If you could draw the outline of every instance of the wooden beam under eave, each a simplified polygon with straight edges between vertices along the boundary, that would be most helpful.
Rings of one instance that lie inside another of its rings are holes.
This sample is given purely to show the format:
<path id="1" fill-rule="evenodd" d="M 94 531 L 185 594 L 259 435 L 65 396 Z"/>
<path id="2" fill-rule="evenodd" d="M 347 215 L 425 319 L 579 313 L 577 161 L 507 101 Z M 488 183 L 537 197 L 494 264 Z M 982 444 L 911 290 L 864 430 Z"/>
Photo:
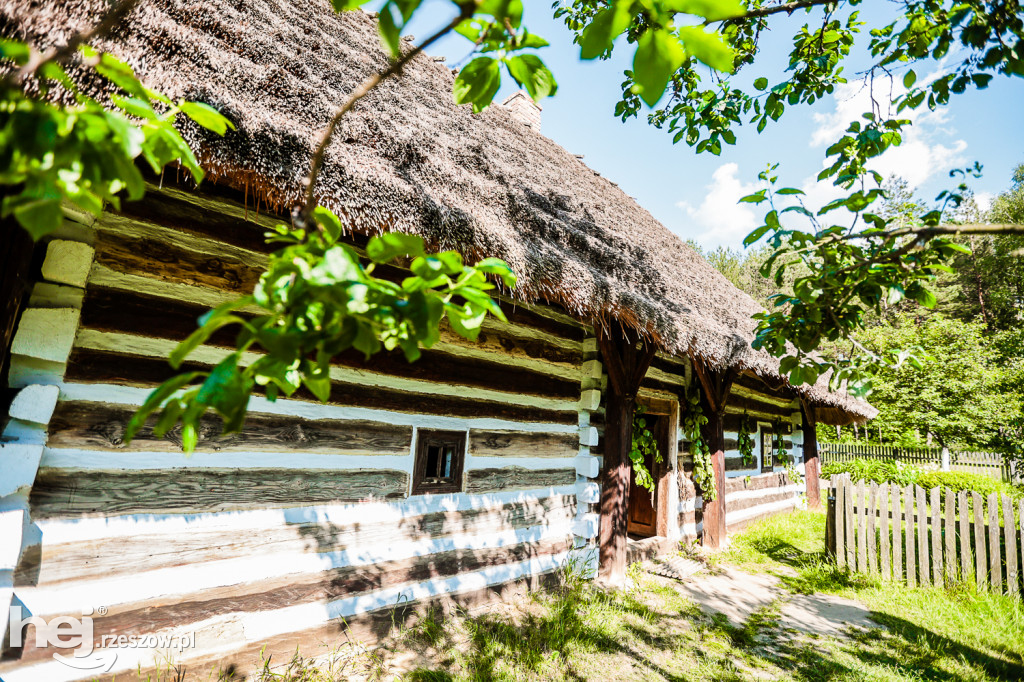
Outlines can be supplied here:
<path id="1" fill-rule="evenodd" d="M 632 466 L 629 455 L 632 445 L 632 422 L 639 387 L 655 355 L 655 347 L 649 342 L 630 338 L 628 333 L 616 322 L 607 327 L 596 326 L 598 345 L 609 379 L 605 418 L 604 449 L 604 484 L 601 493 L 598 579 L 606 585 L 615 586 L 623 583 L 625 579 L 627 552 L 627 531 L 630 483 L 632 476 Z"/>
<path id="2" fill-rule="evenodd" d="M 814 408 L 802 399 L 803 439 L 803 446 L 805 470 L 804 474 L 808 506 L 811 510 L 821 508 L 820 491 L 820 463 L 816 431 L 817 422 Z"/>
<path id="3" fill-rule="evenodd" d="M 738 371 L 732 368 L 721 370 L 709 368 L 700 357 L 693 357 L 694 370 L 702 386 L 702 400 L 707 418 L 707 422 L 703 428 L 704 436 L 710 450 L 715 482 L 716 499 L 712 501 L 705 500 L 703 507 L 703 542 L 705 546 L 714 549 L 723 546 L 726 538 L 725 463 L 724 415 L 732 385 L 738 375 Z"/>

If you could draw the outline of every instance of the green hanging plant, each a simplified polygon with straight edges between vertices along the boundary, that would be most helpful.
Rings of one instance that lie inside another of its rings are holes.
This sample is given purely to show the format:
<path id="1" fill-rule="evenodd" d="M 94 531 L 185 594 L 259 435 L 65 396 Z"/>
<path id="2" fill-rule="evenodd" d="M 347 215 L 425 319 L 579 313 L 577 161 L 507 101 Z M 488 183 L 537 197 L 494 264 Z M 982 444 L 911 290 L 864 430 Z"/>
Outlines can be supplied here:
<path id="1" fill-rule="evenodd" d="M 714 472 L 710 450 L 703 436 L 702 428 L 708 421 L 704 415 L 701 407 L 698 390 L 695 384 L 691 384 L 686 394 L 687 410 L 683 418 L 683 429 L 686 436 L 689 440 L 694 462 L 693 479 L 694 483 L 700 487 L 705 502 L 714 501 L 717 494 L 715 484 Z"/>
<path id="2" fill-rule="evenodd" d="M 662 456 L 658 449 L 654 435 L 647 426 L 647 419 L 643 416 L 646 412 L 646 408 L 638 405 L 633 412 L 632 446 L 629 454 L 636 479 L 636 484 L 653 492 L 655 485 L 653 477 L 645 465 L 645 460 L 649 455 L 655 462 L 662 463 Z"/>
<path id="3" fill-rule="evenodd" d="M 750 434 L 749 425 L 749 417 L 745 412 L 740 421 L 737 440 L 738 444 L 738 449 L 742 456 L 742 461 L 745 466 L 750 466 L 755 462 L 754 449 L 754 440 Z"/>
<path id="4" fill-rule="evenodd" d="M 784 448 L 784 436 L 782 422 L 777 420 L 773 424 L 773 430 L 774 434 L 777 438 L 776 451 L 776 461 L 781 464 L 788 465 L 793 465 L 793 459 L 790 453 Z"/>

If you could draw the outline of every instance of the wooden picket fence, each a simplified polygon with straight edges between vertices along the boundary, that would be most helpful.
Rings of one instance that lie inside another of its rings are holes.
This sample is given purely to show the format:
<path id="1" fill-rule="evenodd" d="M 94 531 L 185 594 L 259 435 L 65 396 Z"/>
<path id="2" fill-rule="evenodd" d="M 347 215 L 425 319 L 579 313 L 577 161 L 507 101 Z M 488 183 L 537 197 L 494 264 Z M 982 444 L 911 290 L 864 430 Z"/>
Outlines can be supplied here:
<path id="1" fill-rule="evenodd" d="M 832 476 L 829 486 L 826 533 L 826 547 L 838 566 L 853 571 L 878 576 L 884 580 L 902 581 L 911 586 L 945 586 L 963 582 L 976 584 L 980 588 L 1021 597 L 1024 592 L 1021 582 L 1024 565 L 1024 499 L 1015 502 L 1008 496 L 992 493 L 986 501 L 979 493 L 927 490 L 919 486 L 901 487 L 895 484 L 853 483 L 848 475 Z"/>
<path id="2" fill-rule="evenodd" d="M 871 445 L 858 443 L 819 443 L 819 457 L 822 465 L 835 462 L 845 462 L 860 458 L 888 461 L 898 461 L 921 468 L 941 468 L 942 460 L 942 452 L 940 448 L 913 448 L 890 446 Z M 981 474 L 997 480 L 1011 481 L 1011 469 L 1000 453 L 969 451 L 949 451 L 949 470 Z"/>

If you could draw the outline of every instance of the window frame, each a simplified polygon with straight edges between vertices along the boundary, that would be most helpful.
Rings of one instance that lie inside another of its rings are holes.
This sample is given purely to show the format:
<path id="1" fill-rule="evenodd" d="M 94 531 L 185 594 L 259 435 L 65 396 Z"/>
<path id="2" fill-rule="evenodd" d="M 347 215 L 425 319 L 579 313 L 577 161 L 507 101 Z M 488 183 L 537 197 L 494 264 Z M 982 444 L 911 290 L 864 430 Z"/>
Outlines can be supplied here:
<path id="1" fill-rule="evenodd" d="M 772 426 L 759 425 L 760 445 L 760 465 L 761 473 L 768 473 L 773 471 L 775 467 L 774 435 Z M 766 454 L 770 453 L 770 464 L 766 465 Z"/>
<path id="2" fill-rule="evenodd" d="M 416 429 L 415 457 L 411 490 L 411 495 L 438 494 L 463 493 L 463 476 L 466 454 L 467 434 L 463 431 L 454 431 L 430 429 Z M 451 481 L 436 483 L 426 481 L 427 449 L 429 445 L 455 445 L 455 457 L 452 463 L 452 472 Z"/>

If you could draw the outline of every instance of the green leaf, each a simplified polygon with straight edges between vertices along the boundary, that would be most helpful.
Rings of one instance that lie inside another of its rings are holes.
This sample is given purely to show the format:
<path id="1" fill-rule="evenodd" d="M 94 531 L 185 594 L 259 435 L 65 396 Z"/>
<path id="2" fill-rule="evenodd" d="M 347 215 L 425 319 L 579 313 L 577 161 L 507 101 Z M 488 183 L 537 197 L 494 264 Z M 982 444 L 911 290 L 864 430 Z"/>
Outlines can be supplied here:
<path id="1" fill-rule="evenodd" d="M 474 112 L 479 112 L 490 105 L 499 88 L 501 79 L 499 62 L 492 58 L 480 56 L 476 58 L 460 71 L 456 78 L 453 88 L 454 97 L 457 104 L 470 103 Z"/>
<path id="2" fill-rule="evenodd" d="M 512 288 L 516 287 L 517 277 L 505 261 L 497 258 L 487 258 L 477 263 L 475 267 L 480 271 L 489 274 L 499 275 L 506 287 Z"/>
<path id="3" fill-rule="evenodd" d="M 367 256 L 376 263 L 386 263 L 399 256 L 414 257 L 422 256 L 426 253 L 423 239 L 419 236 L 395 232 L 390 232 L 370 239 L 366 248 Z"/>
<path id="4" fill-rule="evenodd" d="M 247 323 L 243 318 L 223 312 L 219 312 L 219 308 L 204 316 L 201 326 L 193 332 L 173 349 L 169 355 L 168 362 L 174 369 L 178 369 L 187 356 L 199 346 L 203 344 L 214 332 L 229 324 L 243 324 Z"/>
<path id="5" fill-rule="evenodd" d="M 532 54 L 524 54 L 512 57 L 506 61 L 506 66 L 514 79 L 526 89 L 532 99 L 536 101 L 555 94 L 557 90 L 557 84 L 552 73 L 540 58 Z"/>
<path id="6" fill-rule="evenodd" d="M 31 48 L 24 42 L 7 39 L 0 39 L 0 57 L 12 60 L 15 64 L 22 65 L 26 63 L 31 55 Z"/>
<path id="7" fill-rule="evenodd" d="M 179 104 L 181 111 L 198 124 L 220 135 L 224 135 L 228 129 L 235 130 L 235 125 L 226 117 L 213 107 L 204 103 L 184 101 Z"/>
<path id="8" fill-rule="evenodd" d="M 321 226 L 328 237 L 330 244 L 336 242 L 340 236 L 342 231 L 341 221 L 333 212 L 326 208 L 318 205 L 314 210 L 313 217 L 317 224 Z"/>
<path id="9" fill-rule="evenodd" d="M 731 73 L 734 67 L 735 51 L 724 42 L 719 34 L 715 32 L 706 32 L 698 27 L 683 27 L 679 29 L 679 34 L 683 41 L 687 52 L 705 64 L 719 71 Z"/>
<path id="10" fill-rule="evenodd" d="M 916 73 L 912 70 L 908 70 L 904 76 L 903 81 L 904 87 L 908 88 L 912 87 L 916 80 Z"/>
<path id="11" fill-rule="evenodd" d="M 520 49 L 534 49 L 546 47 L 550 45 L 548 41 L 541 37 L 527 32 L 519 39 L 517 44 Z"/>
<path id="12" fill-rule="evenodd" d="M 767 225 L 762 225 L 750 233 L 743 241 L 744 246 L 749 246 L 755 243 L 763 237 L 766 232 L 771 228 Z"/>
<path id="13" fill-rule="evenodd" d="M 517 28 L 521 25 L 523 13 L 523 4 L 521 0 L 481 0 L 476 8 L 477 13 L 493 16 L 500 24 L 508 23 L 513 29 Z"/>
<path id="14" fill-rule="evenodd" d="M 182 450 L 187 453 L 190 453 L 194 451 L 198 442 L 198 436 L 195 424 L 193 423 L 187 423 L 183 425 L 181 436 L 182 440 Z"/>
<path id="15" fill-rule="evenodd" d="M 628 29 L 631 19 L 630 13 L 624 10 L 625 3 L 620 2 L 597 13 L 589 24 L 584 30 L 580 38 L 581 58 L 587 60 L 596 58 L 611 50 L 615 39 Z"/>
<path id="16" fill-rule="evenodd" d="M 63 215 L 60 198 L 35 198 L 17 203 L 13 209 L 13 214 L 18 223 L 29 233 L 33 240 L 37 240 L 59 228 L 63 223 Z M 13 197 L 4 198 L 4 216 L 12 213 L 7 208 L 7 200 Z"/>
<path id="17" fill-rule="evenodd" d="M 191 372 L 172 377 L 151 392 L 147 398 L 131 418 L 125 428 L 123 439 L 126 444 L 130 443 L 138 431 L 144 424 L 150 415 L 154 411 L 177 391 L 190 384 L 199 377 L 206 376 L 205 372 Z"/>
<path id="18" fill-rule="evenodd" d="M 757 90 L 764 90 L 768 87 L 768 82 L 767 78 L 761 77 L 755 80 L 753 84 Z"/>
<path id="19" fill-rule="evenodd" d="M 686 52 L 675 36 L 665 30 L 649 29 L 640 37 L 633 62 L 634 90 L 648 106 L 654 107 L 661 98 L 672 76 L 685 61 Z"/>
<path id="20" fill-rule="evenodd" d="M 677 12 L 700 16 L 711 22 L 720 21 L 726 19 L 743 15 L 745 11 L 743 4 L 736 0 L 674 0 L 668 3 L 671 8 Z"/>

